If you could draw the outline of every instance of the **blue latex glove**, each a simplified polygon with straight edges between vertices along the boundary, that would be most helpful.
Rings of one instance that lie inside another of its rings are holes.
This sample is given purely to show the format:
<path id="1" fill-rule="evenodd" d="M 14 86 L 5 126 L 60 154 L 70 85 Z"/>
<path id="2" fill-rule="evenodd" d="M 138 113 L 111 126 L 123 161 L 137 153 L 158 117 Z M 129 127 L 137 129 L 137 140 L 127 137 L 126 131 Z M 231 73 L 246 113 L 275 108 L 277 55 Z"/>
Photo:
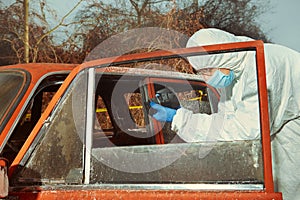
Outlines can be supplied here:
<path id="1" fill-rule="evenodd" d="M 150 102 L 150 104 L 151 108 L 155 109 L 157 112 L 152 116 L 157 120 L 163 122 L 172 122 L 173 118 L 176 113 L 176 110 L 174 109 L 162 106 L 159 104 L 152 102 Z"/>

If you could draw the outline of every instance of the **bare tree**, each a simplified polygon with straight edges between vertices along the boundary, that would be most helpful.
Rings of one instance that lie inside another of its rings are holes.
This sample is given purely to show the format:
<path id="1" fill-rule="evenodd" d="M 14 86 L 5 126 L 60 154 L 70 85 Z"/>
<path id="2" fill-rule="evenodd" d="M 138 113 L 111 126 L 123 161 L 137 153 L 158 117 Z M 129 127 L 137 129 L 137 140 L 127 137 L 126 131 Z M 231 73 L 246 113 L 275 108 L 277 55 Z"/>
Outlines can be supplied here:
<path id="1" fill-rule="evenodd" d="M 100 1 L 89 1 L 89 4 L 85 7 L 77 15 L 77 21 L 82 21 L 81 25 L 77 27 L 76 36 L 77 37 L 81 38 L 83 50 L 87 53 L 98 44 L 113 35 L 130 29 L 137 28 L 154 26 L 159 27 L 165 27 L 168 23 L 168 12 L 172 12 L 175 0 L 172 1 L 168 0 L 132 0 L 128 1 L 124 0 L 115 0 L 108 4 Z"/>
<path id="2" fill-rule="evenodd" d="M 0 47 L 6 49 L 3 51 L 1 51 L 1 61 L 5 64 L 10 64 L 18 62 L 23 62 L 24 48 L 24 46 L 22 42 L 24 34 L 23 24 L 24 20 L 21 13 L 22 13 L 22 5 L 18 3 L 14 3 L 7 8 L 3 7 L 0 12 L 1 12 L 0 19 L 1 26 L 0 27 Z"/>
<path id="3" fill-rule="evenodd" d="M 206 27 L 213 27 L 225 30 L 233 33 L 239 35 L 243 35 L 251 37 L 255 39 L 260 39 L 265 41 L 269 41 L 263 32 L 260 26 L 256 21 L 257 18 L 268 9 L 270 9 L 269 0 L 263 0 L 258 1 L 250 0 L 206 0 L 205 2 L 199 9 L 202 13 L 201 18 L 199 18 L 200 22 Z"/>
<path id="4" fill-rule="evenodd" d="M 247 35 L 253 38 L 267 40 L 260 27 L 255 20 L 265 10 L 259 9 L 267 6 L 267 2 L 263 5 L 258 6 L 254 0 L 205 0 L 201 1 L 195 0 L 189 2 L 182 0 L 128 0 L 130 1 L 120 0 L 110 1 L 110 4 L 102 2 L 89 0 L 90 4 L 81 11 L 77 16 L 77 21 L 84 21 L 77 30 L 76 35 L 82 43 L 82 55 L 86 55 L 98 44 L 117 33 L 136 28 L 151 27 L 160 27 L 178 31 L 189 36 L 199 29 L 209 27 L 214 27 L 242 35 Z M 156 50 L 149 46 L 149 50 Z M 110 55 L 115 55 L 112 51 Z M 179 42 L 174 40 L 174 43 Z M 140 51 L 146 51 L 144 49 Z"/>
<path id="5" fill-rule="evenodd" d="M 140 26 L 146 22 L 147 22 L 147 19 L 151 18 L 150 13 L 158 11 L 159 9 L 156 7 L 157 5 L 162 6 L 165 3 L 173 3 L 176 1 L 168 0 L 129 0 L 129 1 L 135 12 L 137 26 Z M 165 11 L 161 10 L 163 12 L 165 12 L 169 9 L 165 8 Z M 163 7 L 159 7 L 161 8 Z"/>
<path id="6" fill-rule="evenodd" d="M 35 3 L 34 10 L 31 5 L 30 8 L 28 0 L 16 0 L 16 2 L 5 8 L 0 9 L 1 14 L 0 19 L 1 26 L 0 27 L 0 38 L 0 49 L 2 47 L 9 48 L 10 56 L 15 57 L 14 61 L 7 63 L 38 62 L 65 62 L 66 56 L 61 52 L 66 52 L 65 43 L 57 44 L 53 34 L 63 27 L 68 27 L 81 22 L 70 21 L 72 22 L 66 20 L 84 0 L 78 0 L 77 4 L 64 15 L 53 24 L 54 19 L 49 19 L 49 16 L 56 16 L 55 9 L 48 6 L 45 0 L 30 1 L 30 3 Z M 59 32 L 62 36 L 68 39 L 67 33 Z M 5 60 L 6 55 L 0 55 Z M 50 25 L 49 20 L 53 23 Z"/>
<path id="7" fill-rule="evenodd" d="M 57 30 L 61 27 L 67 27 L 74 24 L 79 23 L 79 22 L 72 21 L 70 22 L 66 22 L 66 18 L 68 18 L 74 11 L 83 1 L 84 0 L 78 0 L 78 1 L 75 6 L 68 11 L 57 23 L 55 26 L 51 27 L 50 26 L 46 27 L 45 26 L 46 30 L 40 37 L 38 37 L 35 43 L 32 48 L 33 52 L 33 62 L 36 62 L 38 58 L 38 52 L 39 54 L 41 44 L 45 38 L 49 37 L 53 38 L 53 36 L 51 34 Z M 49 24 L 44 11 L 46 5 L 46 0 L 41 0 L 40 2 L 40 6 L 42 14 L 41 18 L 39 19 L 43 21 L 43 24 Z M 56 62 L 59 61 L 58 56 L 55 52 L 55 49 L 52 49 L 53 54 L 55 57 Z M 54 10 L 52 9 L 49 11 L 55 15 L 56 14 Z M 51 45 L 48 47 L 51 48 Z M 57 46 L 55 45 L 54 45 L 52 46 Z"/>
<path id="8" fill-rule="evenodd" d="M 24 8 L 24 61 L 27 63 L 29 63 L 29 0 L 24 0 L 23 4 Z"/>
<path id="9" fill-rule="evenodd" d="M 37 6 L 29 11 L 29 38 L 28 36 L 29 58 L 29 62 L 82 62 L 87 54 L 98 44 L 115 34 L 123 32 L 130 29 L 148 27 L 160 27 L 178 31 L 189 36 L 199 29 L 206 27 L 215 27 L 241 35 L 246 35 L 258 39 L 267 40 L 259 25 L 255 21 L 258 16 L 264 12 L 263 8 L 268 8 L 268 1 L 258 0 L 205 0 L 201 1 L 197 0 L 190 1 L 180 0 L 115 0 L 108 1 L 94 0 L 81 0 L 62 17 L 56 21 L 55 25 L 49 23 L 49 16 L 56 16 L 55 9 L 50 7 L 45 0 L 35 0 Z M 16 0 L 15 3 L 6 8 L 2 8 L 0 3 L 0 47 L 6 51 L 0 51 L 0 59 L 10 59 L 10 63 L 23 62 L 26 55 L 26 41 L 25 37 L 26 33 L 24 26 L 26 19 L 24 19 L 24 3 L 29 0 Z M 83 1 L 85 6 L 79 11 L 74 19 L 67 21 Z M 56 38 L 58 31 L 65 39 L 58 43 Z M 73 32 L 64 31 L 66 27 Z"/>

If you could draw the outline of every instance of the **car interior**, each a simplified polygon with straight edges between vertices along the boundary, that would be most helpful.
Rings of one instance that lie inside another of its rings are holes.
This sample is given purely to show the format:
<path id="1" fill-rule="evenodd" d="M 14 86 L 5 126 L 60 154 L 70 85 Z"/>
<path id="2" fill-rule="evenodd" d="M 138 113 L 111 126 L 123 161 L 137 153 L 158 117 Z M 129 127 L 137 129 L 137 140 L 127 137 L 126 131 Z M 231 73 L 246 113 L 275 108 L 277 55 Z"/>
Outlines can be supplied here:
<path id="1" fill-rule="evenodd" d="M 180 80 L 172 80 L 160 78 L 130 77 L 123 76 L 117 77 L 102 75 L 96 90 L 95 103 L 96 107 L 95 118 L 93 143 L 94 147 L 120 146 L 134 145 L 157 144 L 183 142 L 170 128 L 170 123 L 164 123 L 163 127 L 158 128 L 162 130 L 153 130 L 162 124 L 151 117 L 153 115 L 149 106 L 149 101 L 155 101 L 161 105 L 176 108 L 182 106 L 199 113 L 206 113 L 210 114 L 212 105 L 209 102 L 207 96 L 207 87 L 205 83 L 192 81 Z"/>

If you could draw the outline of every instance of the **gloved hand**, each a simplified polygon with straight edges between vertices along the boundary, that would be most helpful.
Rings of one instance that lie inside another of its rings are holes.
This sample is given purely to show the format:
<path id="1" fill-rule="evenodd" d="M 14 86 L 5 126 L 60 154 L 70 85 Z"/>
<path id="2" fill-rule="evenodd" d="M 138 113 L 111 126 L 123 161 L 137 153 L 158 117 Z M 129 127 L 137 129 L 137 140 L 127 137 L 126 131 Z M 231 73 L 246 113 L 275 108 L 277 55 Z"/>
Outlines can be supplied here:
<path id="1" fill-rule="evenodd" d="M 151 108 L 155 109 L 157 112 L 152 116 L 157 120 L 163 122 L 172 122 L 173 118 L 176 113 L 176 110 L 174 109 L 162 106 L 159 104 L 152 102 L 150 102 L 150 104 Z"/>

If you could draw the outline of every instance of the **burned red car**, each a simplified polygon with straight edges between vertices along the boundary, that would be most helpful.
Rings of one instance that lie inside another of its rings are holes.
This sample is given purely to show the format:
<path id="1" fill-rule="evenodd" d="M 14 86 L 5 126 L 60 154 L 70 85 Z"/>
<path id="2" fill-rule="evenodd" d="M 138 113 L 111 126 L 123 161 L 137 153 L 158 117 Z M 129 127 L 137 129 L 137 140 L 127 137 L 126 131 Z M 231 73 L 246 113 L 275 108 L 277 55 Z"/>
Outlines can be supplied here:
<path id="1" fill-rule="evenodd" d="M 25 74 L 30 73 L 31 67 L 8 67 L 0 69 L 0 81 L 14 84 L 4 92 L 11 91 L 1 103 L 6 106 L 1 108 L 1 156 L 8 160 L 9 198 L 32 199 L 112 199 L 116 198 L 129 199 L 281 199 L 281 194 L 274 192 L 271 167 L 270 140 L 264 68 L 263 45 L 260 41 L 249 42 L 194 48 L 187 48 L 126 55 L 87 62 L 77 66 L 69 65 L 57 71 L 42 72 L 39 81 L 32 82 Z M 149 102 L 154 101 L 166 106 L 184 107 L 198 113 L 210 114 L 217 111 L 220 96 L 218 90 L 207 85 L 198 75 L 169 71 L 165 71 L 164 62 L 175 62 L 179 59 L 187 63 L 186 56 L 201 55 L 205 49 L 205 54 L 236 51 L 256 51 L 260 104 L 261 140 L 240 141 L 216 141 L 212 143 L 199 142 L 191 143 L 186 142 L 170 129 L 170 122 L 162 123 L 153 119 Z M 21 68 L 20 73 L 14 68 Z"/>

